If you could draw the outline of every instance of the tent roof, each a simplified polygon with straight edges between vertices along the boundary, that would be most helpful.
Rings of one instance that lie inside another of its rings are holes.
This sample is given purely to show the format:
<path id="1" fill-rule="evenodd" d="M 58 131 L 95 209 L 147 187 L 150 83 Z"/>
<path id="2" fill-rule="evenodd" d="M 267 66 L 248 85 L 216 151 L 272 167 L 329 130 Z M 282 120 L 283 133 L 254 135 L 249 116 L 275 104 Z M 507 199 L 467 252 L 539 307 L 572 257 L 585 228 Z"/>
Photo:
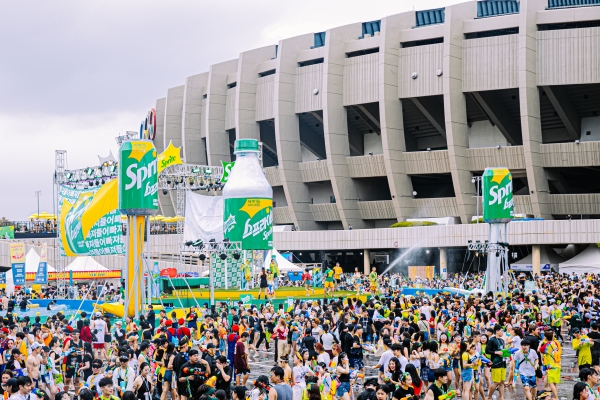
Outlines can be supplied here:
<path id="1" fill-rule="evenodd" d="M 280 272 L 297 271 L 303 271 L 303 269 L 290 262 L 281 255 L 277 250 L 273 249 L 273 250 L 268 251 L 266 258 L 265 256 L 264 264 L 265 270 L 269 267 L 273 254 L 275 255 L 278 266 Z"/>
<path id="2" fill-rule="evenodd" d="M 87 256 L 82 256 L 76 258 L 72 263 L 67 266 L 66 271 L 75 271 L 79 272 L 94 271 L 107 271 L 108 269 L 100 264 L 91 257 Z"/>
<path id="3" fill-rule="evenodd" d="M 597 273 L 600 271 L 600 249 L 595 243 L 589 245 L 584 251 L 567 261 L 559 264 L 560 273 L 582 274 L 586 272 Z"/>
<path id="4" fill-rule="evenodd" d="M 26 273 L 37 273 L 40 260 L 40 256 L 32 247 L 25 257 Z M 47 264 L 47 272 L 56 272 L 55 268 Z"/>
<path id="5" fill-rule="evenodd" d="M 565 261 L 565 259 L 554 251 L 551 247 L 547 246 L 540 246 L 540 265 L 550 264 L 552 266 L 557 266 L 561 263 Z M 526 267 L 532 265 L 532 254 L 530 254 L 525 257 L 510 264 L 512 270 L 515 267 L 521 266 Z"/>

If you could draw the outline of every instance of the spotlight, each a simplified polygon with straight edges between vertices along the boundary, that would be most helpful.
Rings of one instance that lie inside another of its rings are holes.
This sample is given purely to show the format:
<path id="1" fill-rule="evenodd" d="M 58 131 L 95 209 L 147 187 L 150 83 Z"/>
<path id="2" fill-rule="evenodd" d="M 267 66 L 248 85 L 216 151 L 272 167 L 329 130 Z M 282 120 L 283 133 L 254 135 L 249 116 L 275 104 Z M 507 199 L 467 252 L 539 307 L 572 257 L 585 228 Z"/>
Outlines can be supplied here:
<path id="1" fill-rule="evenodd" d="M 416 197 L 417 196 L 417 192 L 415 191 L 412 192 L 413 197 Z"/>
<path id="2" fill-rule="evenodd" d="M 239 260 L 241 256 L 238 252 L 234 252 L 233 257 L 235 260 Z"/>
<path id="3" fill-rule="evenodd" d="M 115 164 L 111 165 L 109 167 L 110 172 L 113 173 L 116 171 L 117 167 L 117 165 Z"/>
<path id="4" fill-rule="evenodd" d="M 476 250 L 475 255 L 477 258 L 479 255 L 479 254 Z"/>
<path id="5" fill-rule="evenodd" d="M 109 165 L 107 166 L 112 166 L 113 165 L 113 161 L 111 160 L 109 160 L 107 164 Z"/>
<path id="6" fill-rule="evenodd" d="M 202 254 L 199 255 L 199 259 L 202 261 L 204 261 L 206 259 L 206 255 L 202 253 Z"/>
<path id="7" fill-rule="evenodd" d="M 168 193 L 168 191 L 164 189 L 163 189 L 162 193 L 163 191 L 163 195 L 167 195 Z"/>
<path id="8" fill-rule="evenodd" d="M 187 241 L 183 244 L 187 247 L 188 247 L 192 246 L 194 242 L 192 241 Z"/>
<path id="9" fill-rule="evenodd" d="M 200 173 L 200 169 L 199 167 L 196 167 L 192 168 L 191 172 L 195 174 L 196 174 Z"/>
<path id="10" fill-rule="evenodd" d="M 227 257 L 228 256 L 224 253 L 221 253 L 219 257 L 223 260 L 225 260 Z"/>
<path id="11" fill-rule="evenodd" d="M 192 241 L 192 246 L 197 247 L 202 247 L 203 245 L 203 241 L 200 239 L 197 240 L 193 242 Z"/>
<path id="12" fill-rule="evenodd" d="M 212 173 L 211 169 L 209 168 L 208 168 L 204 170 L 204 174 L 207 175 L 211 175 Z"/>
<path id="13" fill-rule="evenodd" d="M 166 184 L 167 183 L 169 185 L 172 183 L 170 178 L 167 178 Z"/>
<path id="14" fill-rule="evenodd" d="M 65 176 L 67 180 L 71 180 L 72 176 L 73 178 L 73 173 L 68 171 L 65 174 Z"/>
<path id="15" fill-rule="evenodd" d="M 94 186 L 93 185 L 92 181 L 90 181 L 89 184 L 90 187 Z"/>
<path id="16" fill-rule="evenodd" d="M 89 168 L 86 168 L 85 172 L 86 174 L 91 176 L 92 174 L 93 176 L 94 170 L 92 168 L 88 167 Z"/>
<path id="17" fill-rule="evenodd" d="M 107 167 L 109 165 L 108 162 L 105 161 L 102 165 L 103 167 Z"/>
<path id="18" fill-rule="evenodd" d="M 500 252 L 498 251 L 496 251 L 496 257 L 500 257 Z"/>

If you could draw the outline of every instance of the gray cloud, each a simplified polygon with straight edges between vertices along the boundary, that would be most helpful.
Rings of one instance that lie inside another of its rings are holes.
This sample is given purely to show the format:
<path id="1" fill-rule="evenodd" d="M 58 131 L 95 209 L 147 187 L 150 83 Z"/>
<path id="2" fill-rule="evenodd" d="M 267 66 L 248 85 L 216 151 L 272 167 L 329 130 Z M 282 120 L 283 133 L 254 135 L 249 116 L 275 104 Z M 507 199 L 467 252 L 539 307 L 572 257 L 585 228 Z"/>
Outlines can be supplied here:
<path id="1" fill-rule="evenodd" d="M 309 0 L 298 2 L 271 0 L 208 2 L 195 0 L 166 1 L 110 0 L 101 2 L 66 0 L 41 2 L 23 1 L 0 1 L 0 106 L 0 140 L 2 152 L 0 159 L 0 185 L 12 188 L 0 195 L 0 216 L 23 218 L 35 211 L 33 191 L 40 189 L 51 194 L 51 179 L 54 168 L 54 149 L 67 148 L 72 169 L 97 163 L 97 154 L 106 155 L 111 148 L 116 153 L 114 138 L 119 132 L 138 129 L 139 122 L 157 98 L 165 96 L 167 88 L 183 84 L 186 77 L 206 71 L 211 64 L 237 58 L 240 52 L 275 43 L 284 38 L 360 21 L 368 21 L 412 9 L 414 4 L 420 9 L 440 7 L 459 0 L 383 1 L 368 2 L 352 0 Z M 51 196 L 44 195 L 44 210 L 51 210 Z"/>

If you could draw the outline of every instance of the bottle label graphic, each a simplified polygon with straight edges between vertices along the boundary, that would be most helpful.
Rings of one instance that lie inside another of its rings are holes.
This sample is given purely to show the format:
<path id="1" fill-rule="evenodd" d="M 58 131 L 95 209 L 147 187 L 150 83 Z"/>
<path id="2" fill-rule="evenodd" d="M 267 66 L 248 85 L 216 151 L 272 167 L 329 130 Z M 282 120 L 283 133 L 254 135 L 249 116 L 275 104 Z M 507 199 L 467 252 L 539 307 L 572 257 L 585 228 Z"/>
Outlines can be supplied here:
<path id="1" fill-rule="evenodd" d="M 119 209 L 122 213 L 131 214 L 152 214 L 158 210 L 158 191 L 157 152 L 152 142 L 148 141 L 131 141 L 123 143 L 120 150 L 119 175 Z"/>
<path id="2" fill-rule="evenodd" d="M 513 219 L 514 213 L 514 208 L 512 184 L 512 176 L 509 170 L 503 167 L 498 168 L 486 168 L 483 175 L 483 219 L 487 222 L 497 223 L 502 222 L 508 222 Z"/>
<path id="3" fill-rule="evenodd" d="M 224 237 L 232 242 L 241 242 L 243 250 L 271 250 L 273 245 L 272 223 L 273 225 L 272 199 L 258 198 L 230 198 L 224 200 Z"/>

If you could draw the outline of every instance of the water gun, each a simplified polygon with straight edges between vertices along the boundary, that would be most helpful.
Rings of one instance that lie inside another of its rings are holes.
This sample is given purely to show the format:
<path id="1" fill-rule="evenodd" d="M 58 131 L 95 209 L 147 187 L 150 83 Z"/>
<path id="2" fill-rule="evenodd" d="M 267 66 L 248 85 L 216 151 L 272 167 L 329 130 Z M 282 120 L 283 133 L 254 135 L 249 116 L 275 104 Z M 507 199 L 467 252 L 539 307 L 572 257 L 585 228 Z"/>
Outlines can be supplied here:
<path id="1" fill-rule="evenodd" d="M 208 378 L 209 374 L 203 371 L 199 368 L 191 368 L 185 367 L 187 368 L 183 368 L 182 372 L 185 374 L 192 375 L 200 375 L 204 376 Z"/>
<path id="2" fill-rule="evenodd" d="M 45 394 L 46 393 L 37 388 L 33 388 L 30 392 L 34 394 L 41 399 L 44 398 Z"/>
<path id="3" fill-rule="evenodd" d="M 444 394 L 438 396 L 438 400 L 449 400 L 453 399 L 456 395 L 456 391 L 455 390 L 451 390 Z"/>
<path id="4" fill-rule="evenodd" d="M 481 355 L 478 358 L 480 359 L 482 363 L 487 364 L 491 364 L 491 360 Z"/>
<path id="5" fill-rule="evenodd" d="M 350 374 L 350 379 L 364 378 L 364 374 L 360 373 L 360 370 L 351 370 L 349 376 Z"/>
<path id="6" fill-rule="evenodd" d="M 451 323 L 455 323 L 457 319 L 455 318 L 457 317 L 454 317 L 450 319 L 444 324 L 444 328 L 448 328 L 448 327 Z"/>
<path id="7" fill-rule="evenodd" d="M 216 376 L 212 376 L 212 377 L 208 379 L 205 383 L 208 386 L 214 389 L 217 378 Z"/>
<path id="8" fill-rule="evenodd" d="M 500 351 L 502 351 L 502 357 L 505 358 L 509 358 L 512 354 L 516 353 L 519 349 L 517 348 L 506 348 Z"/>
<path id="9" fill-rule="evenodd" d="M 257 380 L 256 379 L 253 383 L 254 386 L 260 389 L 260 390 L 268 393 L 270 391 L 271 387 L 268 383 L 260 382 Z"/>
<path id="10" fill-rule="evenodd" d="M 363 347 L 364 350 L 368 352 L 373 353 L 376 351 L 376 347 L 374 345 L 368 344 L 364 344 Z"/>

